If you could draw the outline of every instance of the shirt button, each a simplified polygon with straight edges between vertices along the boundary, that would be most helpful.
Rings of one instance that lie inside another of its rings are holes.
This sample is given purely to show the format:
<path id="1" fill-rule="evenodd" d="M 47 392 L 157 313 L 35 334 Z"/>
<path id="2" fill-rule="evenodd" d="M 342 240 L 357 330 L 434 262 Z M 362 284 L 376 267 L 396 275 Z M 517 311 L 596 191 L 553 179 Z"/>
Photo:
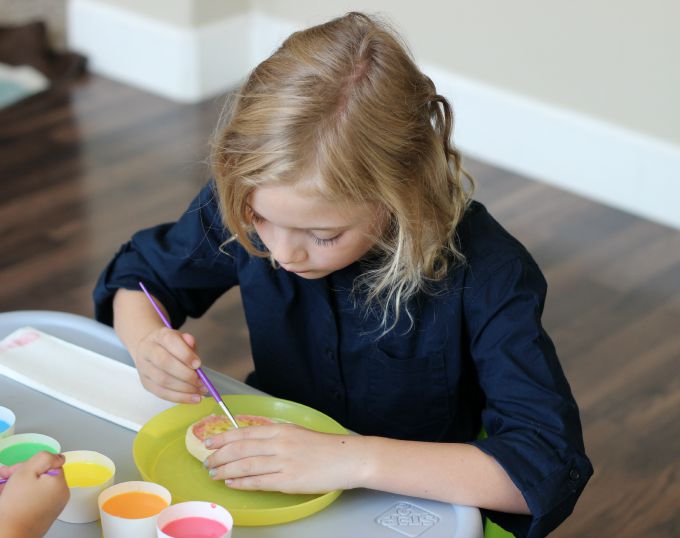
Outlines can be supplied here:
<path id="1" fill-rule="evenodd" d="M 573 481 L 575 481 L 579 480 L 580 476 L 580 474 L 577 469 L 571 469 L 569 473 L 569 479 Z"/>
<path id="2" fill-rule="evenodd" d="M 333 360 L 334 360 L 335 356 L 333 350 L 329 348 L 327 348 L 326 351 L 326 355 L 328 359 Z"/>
<path id="3" fill-rule="evenodd" d="M 333 398 L 338 401 L 341 400 L 342 396 L 341 392 L 337 391 L 336 390 L 333 394 Z"/>

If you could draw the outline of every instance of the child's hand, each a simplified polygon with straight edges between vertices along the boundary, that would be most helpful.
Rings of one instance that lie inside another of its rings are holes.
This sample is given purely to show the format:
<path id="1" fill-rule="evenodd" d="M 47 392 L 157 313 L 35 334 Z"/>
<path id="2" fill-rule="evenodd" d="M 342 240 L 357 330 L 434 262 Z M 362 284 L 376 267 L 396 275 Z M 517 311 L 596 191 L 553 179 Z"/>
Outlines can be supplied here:
<path id="1" fill-rule="evenodd" d="M 279 491 L 289 493 L 320 493 L 340 489 L 349 489 L 358 485 L 366 468 L 366 463 L 362 455 L 362 436 L 323 434 L 290 424 L 245 427 L 229 431 L 212 438 L 209 449 L 218 449 L 205 461 L 214 479 L 230 480 L 226 484 L 233 489 Z"/>
<path id="2" fill-rule="evenodd" d="M 8 479 L 18 467 L 21 464 L 17 464 L 10 466 L 3 466 L 5 465 L 0 466 L 0 479 Z M 4 490 L 5 485 L 4 483 L 0 485 L 0 493 Z"/>
<path id="3" fill-rule="evenodd" d="M 200 359 L 195 352 L 195 340 L 192 335 L 165 328 L 161 328 L 152 331 L 140 340 L 133 352 L 133 356 L 141 381 L 145 388 L 154 394 L 166 400 L 181 403 L 196 403 L 201 401 L 201 394 L 206 394 L 207 390 L 203 385 L 195 371 L 200 365 Z"/>
<path id="4" fill-rule="evenodd" d="M 64 462 L 64 457 L 46 452 L 40 452 L 25 462 L 2 470 L 4 477 L 10 477 L 0 496 L 0 525 L 3 529 L 3 536 L 27 538 L 37 538 L 43 536 L 63 509 L 69 498 L 69 492 L 63 472 L 55 476 L 44 474 L 51 469 L 60 469 Z"/>

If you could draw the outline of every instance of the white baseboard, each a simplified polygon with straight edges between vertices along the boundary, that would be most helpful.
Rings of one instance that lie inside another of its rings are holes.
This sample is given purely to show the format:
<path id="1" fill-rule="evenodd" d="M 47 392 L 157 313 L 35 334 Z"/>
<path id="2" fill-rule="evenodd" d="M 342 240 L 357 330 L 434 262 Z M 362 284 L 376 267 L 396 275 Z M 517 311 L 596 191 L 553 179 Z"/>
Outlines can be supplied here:
<path id="1" fill-rule="evenodd" d="M 463 153 L 493 164 L 649 219 L 680 229 L 680 147 L 633 131 L 460 76 L 435 66 L 423 65 L 423 70 L 434 80 L 439 92 L 451 100 L 456 116 L 454 140 Z M 94 0 L 69 0 L 69 45 L 87 54 L 93 71 L 182 102 L 196 102 L 220 93 L 239 83 L 253 67 L 272 53 L 288 34 L 304 25 L 254 11 L 236 15 L 225 20 L 193 29 L 176 27 Z"/>
<path id="2" fill-rule="evenodd" d="M 220 93 L 240 82 L 250 67 L 250 40 L 251 14 L 246 12 L 199 28 L 184 28 L 143 16 L 113 5 L 92 0 L 69 0 L 67 12 L 68 43 L 70 48 L 87 56 L 91 71 L 180 102 L 193 103 Z"/>
<path id="3" fill-rule="evenodd" d="M 424 66 L 423 70 L 433 79 L 440 93 L 452 99 L 456 120 L 454 139 L 459 148 L 466 154 L 623 210 L 680 229 L 680 147 L 597 119 L 521 96 L 453 74 L 432 66 Z"/>

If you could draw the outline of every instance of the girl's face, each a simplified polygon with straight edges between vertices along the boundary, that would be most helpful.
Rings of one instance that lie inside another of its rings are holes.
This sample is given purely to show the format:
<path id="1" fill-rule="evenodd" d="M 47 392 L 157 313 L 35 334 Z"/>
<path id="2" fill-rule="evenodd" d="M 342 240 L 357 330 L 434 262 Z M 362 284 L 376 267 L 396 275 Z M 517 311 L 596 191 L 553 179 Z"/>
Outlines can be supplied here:
<path id="1" fill-rule="evenodd" d="M 286 270 L 308 279 L 321 278 L 358 260 L 371 248 L 381 227 L 380 213 L 374 204 L 340 205 L 289 186 L 266 186 L 255 189 L 248 201 L 252 223 L 260 238 L 275 260 Z"/>

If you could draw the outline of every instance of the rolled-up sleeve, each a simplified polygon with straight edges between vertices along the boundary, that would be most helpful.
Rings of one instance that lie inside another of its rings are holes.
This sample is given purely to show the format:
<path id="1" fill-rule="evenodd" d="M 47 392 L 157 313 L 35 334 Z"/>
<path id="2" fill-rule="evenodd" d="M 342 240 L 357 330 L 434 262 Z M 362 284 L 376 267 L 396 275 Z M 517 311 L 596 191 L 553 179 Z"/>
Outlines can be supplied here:
<path id="1" fill-rule="evenodd" d="M 229 288 L 238 284 L 236 261 L 237 246 L 235 241 L 221 247 L 229 235 L 222 224 L 214 192 L 214 185 L 211 181 L 200 192 L 177 222 L 164 224 L 140 231 L 124 244 L 101 274 L 94 290 L 95 316 L 98 321 L 109 324 L 113 322 L 112 304 L 114 295 L 119 288 L 139 290 L 139 282 L 143 281 L 149 291 L 167 308 L 173 327 L 179 328 L 188 316 L 199 317 Z"/>
<path id="2" fill-rule="evenodd" d="M 477 370 L 479 382 L 487 400 L 481 419 L 489 437 L 471 443 L 497 460 L 523 495 L 531 512 L 531 516 L 486 512 L 491 519 L 517 536 L 542 537 L 559 525 L 570 513 L 593 471 L 585 452 L 578 408 L 559 362 L 552 342 L 542 327 L 541 320 L 547 286 L 542 274 L 531 258 L 520 256 L 505 261 L 473 284 L 465 301 L 466 326 L 470 339 L 470 350 Z"/>

